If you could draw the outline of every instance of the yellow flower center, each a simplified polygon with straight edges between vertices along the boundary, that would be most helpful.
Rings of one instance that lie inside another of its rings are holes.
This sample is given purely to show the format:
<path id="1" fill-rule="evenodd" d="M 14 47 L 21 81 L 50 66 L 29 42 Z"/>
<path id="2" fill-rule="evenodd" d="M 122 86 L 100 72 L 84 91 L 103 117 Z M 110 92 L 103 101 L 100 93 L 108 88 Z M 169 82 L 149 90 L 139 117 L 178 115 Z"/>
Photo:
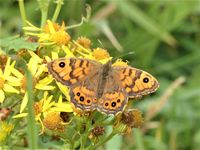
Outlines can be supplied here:
<path id="1" fill-rule="evenodd" d="M 57 31 L 59 32 L 54 32 L 56 33 L 52 34 L 50 39 L 57 44 L 62 45 L 68 44 L 71 38 L 67 32 L 63 31 Z"/>
<path id="2" fill-rule="evenodd" d="M 109 52 L 108 54 L 107 50 L 101 48 L 98 48 L 94 49 L 92 54 L 95 58 L 96 60 L 100 60 L 105 59 L 110 57 Z"/>
<path id="3" fill-rule="evenodd" d="M 22 91 L 25 91 L 27 87 L 27 80 L 25 76 L 24 76 L 21 81 L 21 87 Z M 33 84 L 32 82 L 33 88 L 37 82 L 37 79 L 35 78 L 33 78 Z"/>
<path id="4" fill-rule="evenodd" d="M 76 42 L 85 48 L 90 48 L 91 44 L 91 42 L 88 38 L 84 37 L 79 37 Z"/>
<path id="5" fill-rule="evenodd" d="M 47 115 L 43 120 L 43 123 L 45 127 L 51 130 L 63 131 L 64 129 L 64 125 L 62 125 L 62 118 L 60 117 L 60 113 L 58 112 L 52 112 L 48 114 Z"/>
<path id="6" fill-rule="evenodd" d="M 0 77 L 0 88 L 1 90 L 4 86 L 5 79 L 4 81 L 4 79 Z"/>
<path id="7" fill-rule="evenodd" d="M 34 111 L 35 115 L 37 115 L 41 113 L 42 111 L 42 103 L 40 102 L 36 102 L 33 106 Z"/>
<path id="8" fill-rule="evenodd" d="M 52 25 L 55 31 L 58 31 L 60 29 L 60 25 L 56 23 L 52 22 Z M 43 29 L 45 31 L 43 32 L 50 33 L 49 24 L 46 24 Z"/>

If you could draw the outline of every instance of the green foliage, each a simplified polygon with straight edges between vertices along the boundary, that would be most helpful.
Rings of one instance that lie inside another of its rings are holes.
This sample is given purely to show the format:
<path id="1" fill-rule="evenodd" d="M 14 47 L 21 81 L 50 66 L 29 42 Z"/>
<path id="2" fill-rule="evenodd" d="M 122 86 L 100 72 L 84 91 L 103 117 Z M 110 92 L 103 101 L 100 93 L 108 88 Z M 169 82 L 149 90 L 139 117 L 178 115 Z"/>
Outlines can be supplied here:
<path id="1" fill-rule="evenodd" d="M 180 76 L 185 76 L 186 82 L 176 89 L 171 96 L 167 97 L 167 102 L 161 110 L 149 123 L 144 125 L 149 126 L 146 132 L 139 130 L 133 130 L 132 136 L 119 138 L 119 137 L 114 138 L 106 145 L 107 149 L 114 148 L 113 144 L 120 143 L 120 148 L 127 149 L 135 149 L 139 150 L 152 149 L 174 149 L 187 149 L 198 150 L 200 146 L 200 132 L 199 128 L 200 114 L 200 80 L 199 76 L 200 72 L 200 24 L 200 19 L 199 14 L 200 10 L 198 1 L 177 0 L 171 1 L 136 1 L 126 0 L 110 1 L 106 0 L 102 1 L 96 1 L 88 0 L 84 1 L 76 0 L 71 1 L 64 1 L 58 20 L 59 23 L 63 20 L 69 25 L 75 24 L 80 22 L 81 16 L 85 14 L 85 4 L 88 3 L 92 9 L 92 13 L 90 21 L 77 28 L 68 30 L 71 36 L 75 38 L 81 35 L 89 37 L 92 41 L 93 45 L 107 48 L 114 58 L 122 55 L 124 60 L 128 60 L 130 65 L 142 69 L 146 70 L 158 78 L 160 84 L 160 88 L 157 93 L 149 97 L 144 98 L 136 102 L 132 107 L 138 107 L 142 109 L 145 116 L 150 106 L 155 102 L 159 102 L 161 95 L 165 94 L 167 88 L 174 80 Z M 0 1 L 2 29 L 1 37 L 5 37 L 21 31 L 21 26 L 19 29 L 18 24 L 22 24 L 19 18 L 18 9 L 16 2 L 6 1 Z M 36 49 L 37 45 L 21 39 L 10 38 L 1 40 L 1 46 L 16 50 L 17 51 L 22 48 Z M 27 18 L 31 18 L 32 24 L 40 25 L 39 11 L 37 7 L 36 1 L 28 1 L 24 3 L 27 13 Z M 44 135 L 39 140 L 39 147 L 46 148 L 58 148 L 61 141 L 53 141 Z M 105 26 L 109 29 L 110 29 L 122 48 L 122 52 L 117 50 L 118 47 L 112 42 L 113 39 L 107 36 L 104 31 Z M 51 15 L 55 8 L 50 4 L 49 13 Z M 98 25 L 104 21 L 107 23 L 104 26 Z M 130 52 L 134 52 L 134 55 L 125 55 Z M 109 5 L 109 12 L 106 12 Z M 8 7 L 10 8 L 8 14 Z"/>
<path id="2" fill-rule="evenodd" d="M 17 52 L 22 49 L 29 49 L 33 51 L 37 50 L 36 49 L 39 45 L 36 43 L 26 41 L 28 40 L 24 38 L 20 38 L 16 36 L 17 37 L 11 37 L 0 39 L 0 45 L 5 51 L 6 49 L 6 53 L 9 53 L 10 50 L 13 50 Z"/>

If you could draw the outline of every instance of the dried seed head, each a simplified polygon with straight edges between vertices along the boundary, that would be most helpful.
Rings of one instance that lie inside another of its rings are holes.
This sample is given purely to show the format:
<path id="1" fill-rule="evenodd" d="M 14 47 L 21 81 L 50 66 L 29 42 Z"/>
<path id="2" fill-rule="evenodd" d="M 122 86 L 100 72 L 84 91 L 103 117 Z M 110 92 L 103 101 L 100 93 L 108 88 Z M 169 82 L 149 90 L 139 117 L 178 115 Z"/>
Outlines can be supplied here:
<path id="1" fill-rule="evenodd" d="M 142 114 L 141 111 L 137 110 L 138 109 L 134 109 L 132 110 L 131 110 L 122 114 L 122 122 L 128 126 L 132 128 L 138 128 L 142 126 L 143 122 Z"/>
<path id="2" fill-rule="evenodd" d="M 101 126 L 97 126 L 93 128 L 89 135 L 89 139 L 93 141 L 95 143 L 98 141 L 99 137 L 105 134 L 105 128 Z"/>

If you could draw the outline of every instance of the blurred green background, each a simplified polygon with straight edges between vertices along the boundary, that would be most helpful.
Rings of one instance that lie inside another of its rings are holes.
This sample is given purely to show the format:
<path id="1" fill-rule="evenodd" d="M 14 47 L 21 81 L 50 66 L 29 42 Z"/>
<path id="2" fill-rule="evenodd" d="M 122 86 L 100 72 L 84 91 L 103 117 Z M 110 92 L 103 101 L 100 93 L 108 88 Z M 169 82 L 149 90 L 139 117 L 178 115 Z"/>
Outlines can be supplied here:
<path id="1" fill-rule="evenodd" d="M 85 4 L 89 4 L 92 9 L 91 17 L 89 21 L 81 26 L 68 31 L 74 40 L 81 36 L 85 36 L 91 39 L 93 43 L 93 47 L 103 47 L 107 49 L 113 57 L 129 61 L 129 65 L 145 70 L 154 75 L 160 81 L 160 88 L 154 95 L 145 97 L 141 100 L 134 102 L 132 108 L 140 108 L 146 120 L 143 129 L 134 129 L 132 135 L 117 136 L 105 145 L 107 149 L 126 149 L 147 150 L 151 149 L 168 150 L 188 149 L 196 150 L 200 149 L 200 1 L 196 0 L 168 0 L 170 1 L 161 0 L 149 1 L 133 0 L 65 0 L 63 5 L 57 22 L 61 23 L 63 20 L 68 25 L 80 23 L 82 15 L 86 15 Z M 17 1 L 12 0 L 8 1 L 0 0 L 0 36 L 1 38 L 22 33 L 22 24 Z M 29 21 L 39 27 L 40 25 L 40 12 L 37 1 L 29 0 L 25 0 L 25 7 Z M 49 6 L 49 18 L 51 19 L 56 5 L 52 0 Z"/>

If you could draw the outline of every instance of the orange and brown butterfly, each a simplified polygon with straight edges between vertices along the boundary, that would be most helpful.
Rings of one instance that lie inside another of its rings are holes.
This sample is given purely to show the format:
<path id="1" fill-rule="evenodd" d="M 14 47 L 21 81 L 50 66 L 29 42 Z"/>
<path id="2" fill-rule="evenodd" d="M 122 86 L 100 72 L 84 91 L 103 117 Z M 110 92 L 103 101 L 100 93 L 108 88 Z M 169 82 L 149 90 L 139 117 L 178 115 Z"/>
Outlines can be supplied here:
<path id="1" fill-rule="evenodd" d="M 128 98 L 136 98 L 155 92 L 159 86 L 158 82 L 153 76 L 146 72 L 132 67 L 126 66 L 112 66 L 111 60 L 105 64 L 92 60 L 80 58 L 61 58 L 52 61 L 48 63 L 48 69 L 55 79 L 70 88 L 70 98 L 75 107 L 80 109 L 83 111 L 90 111 L 97 110 L 103 113 L 116 115 L 124 110 L 128 102 Z"/>

